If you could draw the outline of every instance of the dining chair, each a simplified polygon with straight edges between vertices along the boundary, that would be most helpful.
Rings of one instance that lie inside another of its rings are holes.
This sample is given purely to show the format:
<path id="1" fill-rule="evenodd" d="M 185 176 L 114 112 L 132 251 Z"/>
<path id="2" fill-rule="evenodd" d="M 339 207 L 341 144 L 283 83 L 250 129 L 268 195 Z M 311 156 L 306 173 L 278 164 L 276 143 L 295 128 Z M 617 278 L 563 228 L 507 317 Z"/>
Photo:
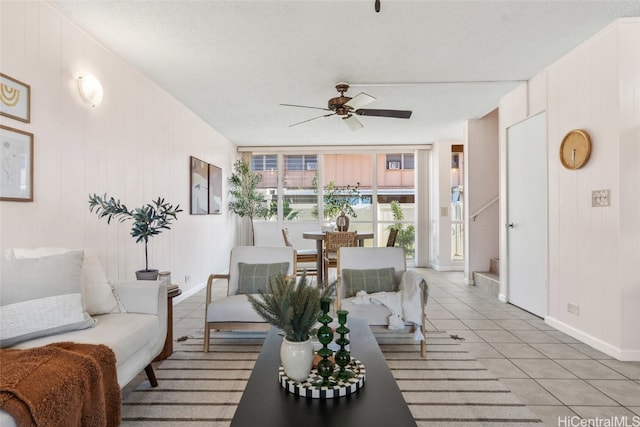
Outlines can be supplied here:
<path id="1" fill-rule="evenodd" d="M 326 232 L 325 234 L 324 245 L 325 243 L 323 258 L 324 256 L 323 264 L 324 280 L 327 281 L 329 268 L 336 268 L 337 266 L 338 250 L 342 247 L 353 247 L 357 246 L 357 231 L 351 232 Z"/>
<path id="2" fill-rule="evenodd" d="M 388 239 L 386 245 L 386 247 L 394 247 L 395 245 L 396 240 L 398 232 L 398 229 L 396 228 L 391 228 L 389 234 Z"/>
<path id="3" fill-rule="evenodd" d="M 306 275 L 316 275 L 317 273 L 315 268 L 309 268 L 299 264 L 306 263 L 316 263 L 318 253 L 316 249 L 297 249 L 296 252 L 297 254 L 296 259 L 298 266 L 296 274 L 299 275 L 306 271 Z M 294 247 L 291 241 L 288 229 L 286 227 L 282 229 L 282 233 L 284 241 L 286 246 L 290 247 Z"/>

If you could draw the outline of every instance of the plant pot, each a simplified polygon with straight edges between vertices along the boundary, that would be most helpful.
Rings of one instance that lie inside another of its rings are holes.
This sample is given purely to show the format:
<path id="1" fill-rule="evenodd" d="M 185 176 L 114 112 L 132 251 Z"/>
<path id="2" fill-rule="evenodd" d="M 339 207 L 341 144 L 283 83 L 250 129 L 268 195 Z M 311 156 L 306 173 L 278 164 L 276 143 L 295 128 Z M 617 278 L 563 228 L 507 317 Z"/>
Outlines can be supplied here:
<path id="1" fill-rule="evenodd" d="M 350 219 L 343 211 L 336 219 L 336 224 L 337 230 L 341 232 L 345 232 L 348 231 L 350 223 Z"/>
<path id="2" fill-rule="evenodd" d="M 280 350 L 280 359 L 286 375 L 291 379 L 297 382 L 304 382 L 308 377 L 311 371 L 314 355 L 313 346 L 311 339 L 301 342 L 294 342 L 284 338 Z"/>
<path id="3" fill-rule="evenodd" d="M 152 269 L 148 270 L 139 270 L 135 272 L 137 280 L 152 280 L 154 281 L 158 279 L 159 271 L 160 270 L 155 269 Z"/>

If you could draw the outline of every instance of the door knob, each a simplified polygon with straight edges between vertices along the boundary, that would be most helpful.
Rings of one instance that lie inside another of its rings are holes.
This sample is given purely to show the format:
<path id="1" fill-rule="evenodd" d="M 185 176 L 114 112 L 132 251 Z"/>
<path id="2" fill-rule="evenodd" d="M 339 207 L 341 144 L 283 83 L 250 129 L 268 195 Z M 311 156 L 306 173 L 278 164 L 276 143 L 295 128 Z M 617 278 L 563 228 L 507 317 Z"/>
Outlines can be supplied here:
<path id="1" fill-rule="evenodd" d="M 507 227 L 510 228 L 514 228 L 514 224 L 513 222 L 509 222 L 511 223 L 507 224 Z"/>

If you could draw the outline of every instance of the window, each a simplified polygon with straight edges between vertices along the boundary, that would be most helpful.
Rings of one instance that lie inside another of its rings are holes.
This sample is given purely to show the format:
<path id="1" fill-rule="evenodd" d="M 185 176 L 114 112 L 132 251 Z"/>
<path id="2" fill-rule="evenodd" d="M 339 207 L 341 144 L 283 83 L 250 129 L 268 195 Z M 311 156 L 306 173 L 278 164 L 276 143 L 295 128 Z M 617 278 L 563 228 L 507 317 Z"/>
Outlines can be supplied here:
<path id="1" fill-rule="evenodd" d="M 463 201 L 464 163 L 463 145 L 453 145 L 451 156 L 451 206 L 450 210 L 451 228 L 451 260 L 464 261 L 464 205 Z"/>
<path id="2" fill-rule="evenodd" d="M 311 220 L 315 219 L 313 210 L 317 203 L 317 196 L 314 190 L 314 180 L 316 176 L 317 162 L 317 155 L 313 154 L 305 154 L 303 155 L 284 155 L 284 171 L 283 188 L 284 192 L 283 199 L 283 216 L 284 220 Z"/>
<path id="3" fill-rule="evenodd" d="M 251 160 L 255 170 L 264 177 L 260 185 L 270 206 L 269 221 L 282 221 L 284 226 L 289 221 L 312 222 L 309 229 L 323 225 L 335 224 L 341 209 L 349 210 L 350 222 L 349 229 L 376 233 L 376 241 L 364 241 L 367 246 L 385 246 L 391 227 L 399 229 L 396 246 L 403 247 L 407 256 L 407 262 L 411 264 L 415 255 L 415 226 L 416 222 L 414 152 L 390 153 L 381 152 L 373 154 L 360 152 L 348 153 L 302 153 L 298 151 L 290 154 L 283 153 L 254 155 Z M 297 228 L 303 229 L 304 223 Z"/>
<path id="4" fill-rule="evenodd" d="M 252 169 L 255 171 L 277 171 L 277 155 L 253 155 L 252 158 Z"/>
<path id="5" fill-rule="evenodd" d="M 290 171 L 297 170 L 317 170 L 317 155 L 285 155 L 285 168 Z"/>
<path id="6" fill-rule="evenodd" d="M 268 218 L 259 218 L 275 221 L 277 220 L 278 197 L 277 187 L 278 169 L 278 156 L 275 154 L 270 154 L 266 155 L 253 155 L 251 162 L 253 171 L 261 175 L 262 179 L 256 188 L 259 188 L 263 194 L 269 208 L 269 214 Z"/>

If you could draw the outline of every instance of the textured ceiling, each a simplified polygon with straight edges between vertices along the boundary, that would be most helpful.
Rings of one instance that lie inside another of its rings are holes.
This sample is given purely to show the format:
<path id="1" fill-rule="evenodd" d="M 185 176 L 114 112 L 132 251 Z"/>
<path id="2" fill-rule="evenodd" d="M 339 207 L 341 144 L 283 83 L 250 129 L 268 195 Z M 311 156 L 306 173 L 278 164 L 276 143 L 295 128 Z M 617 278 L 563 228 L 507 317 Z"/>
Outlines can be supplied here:
<path id="1" fill-rule="evenodd" d="M 640 16 L 640 1 L 478 1 L 413 1 L 383 0 L 381 13 L 374 12 L 374 0 L 294 1 L 87 1 L 53 1 L 57 8 L 125 60 L 160 85 L 233 142 L 241 146 L 278 145 L 361 145 L 430 143 L 439 139 L 462 139 L 464 121 L 481 117 L 496 107 L 501 97 L 620 16 Z M 414 110 L 410 120 L 358 116 L 365 128 L 354 132 L 336 117 L 321 118 L 292 128 L 288 125 L 320 115 L 323 111 L 277 105 L 286 103 L 325 107 L 328 99 L 338 95 L 333 86 L 341 80 L 353 84 L 347 95 L 365 92 L 378 99 L 367 108 Z"/>

